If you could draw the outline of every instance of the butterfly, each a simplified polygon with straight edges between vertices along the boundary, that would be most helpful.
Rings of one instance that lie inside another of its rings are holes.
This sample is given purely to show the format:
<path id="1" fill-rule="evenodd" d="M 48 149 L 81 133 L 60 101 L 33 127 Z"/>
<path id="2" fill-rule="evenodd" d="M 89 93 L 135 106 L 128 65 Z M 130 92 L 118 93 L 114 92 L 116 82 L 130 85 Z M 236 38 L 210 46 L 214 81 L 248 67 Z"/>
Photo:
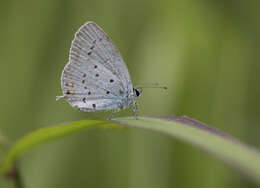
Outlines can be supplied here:
<path id="1" fill-rule="evenodd" d="M 126 65 L 123 60 L 119 52 L 105 32 L 94 22 L 88 22 L 81 26 L 76 33 L 71 45 L 68 64 L 64 68 L 61 78 L 61 86 L 63 94 L 62 96 L 57 96 L 57 100 L 63 98 L 72 106 L 83 112 L 94 112 L 104 110 L 112 110 L 112 114 L 120 110 L 133 106 L 132 111 L 137 119 L 137 114 L 138 106 L 136 100 L 142 93 L 142 87 L 137 88 L 133 88 L 132 82 Z"/>

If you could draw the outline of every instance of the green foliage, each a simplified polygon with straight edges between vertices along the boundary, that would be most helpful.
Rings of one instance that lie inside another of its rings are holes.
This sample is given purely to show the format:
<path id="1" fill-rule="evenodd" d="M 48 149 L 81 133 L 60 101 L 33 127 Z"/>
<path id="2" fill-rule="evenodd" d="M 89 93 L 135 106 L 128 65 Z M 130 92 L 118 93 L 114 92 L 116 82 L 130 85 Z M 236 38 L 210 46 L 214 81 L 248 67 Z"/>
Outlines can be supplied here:
<path id="1" fill-rule="evenodd" d="M 159 118 L 151 117 L 141 117 L 137 120 L 131 117 L 132 118 L 118 118 L 112 121 L 113 122 L 101 120 L 83 120 L 65 124 L 45 127 L 32 132 L 19 139 L 10 149 L 10 150 L 0 164 L 1 171 L 2 175 L 8 173 L 14 165 L 16 161 L 20 159 L 25 152 L 31 150 L 34 146 L 60 138 L 73 133 L 81 131 L 88 128 L 95 127 L 111 128 L 120 127 L 129 127 L 158 132 L 191 144 L 214 155 L 214 157 L 218 158 L 229 164 L 233 167 L 252 178 L 260 184 L 260 152 L 219 131 L 208 126 L 202 123 L 187 117 L 163 117 Z"/>
<path id="2" fill-rule="evenodd" d="M 111 126 L 107 122 L 99 120 L 82 120 L 84 121 L 80 121 L 69 123 L 64 125 L 50 126 L 39 129 L 30 133 L 18 140 L 10 150 L 0 166 L 1 166 L 1 171 L 3 174 L 8 172 L 14 164 L 15 160 L 21 156 L 24 152 L 30 149 L 34 146 L 48 141 L 62 137 L 68 134 L 71 134 L 77 131 L 79 131 L 85 128 L 90 128 L 94 126 Z"/>

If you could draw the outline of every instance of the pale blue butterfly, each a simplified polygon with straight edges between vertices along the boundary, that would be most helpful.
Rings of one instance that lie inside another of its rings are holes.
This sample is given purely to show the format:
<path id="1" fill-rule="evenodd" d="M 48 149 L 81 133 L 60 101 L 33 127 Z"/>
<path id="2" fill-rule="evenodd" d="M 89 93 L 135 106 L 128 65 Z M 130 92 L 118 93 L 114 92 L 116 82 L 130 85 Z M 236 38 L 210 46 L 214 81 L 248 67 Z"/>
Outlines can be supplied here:
<path id="1" fill-rule="evenodd" d="M 71 106 L 76 108 L 81 111 L 86 112 L 94 112 L 102 110 L 113 110 L 113 113 L 126 108 L 132 105 L 135 116 L 137 118 L 137 103 L 135 99 L 141 95 L 143 87 L 133 88 L 128 70 L 119 52 L 113 44 L 111 40 L 99 26 L 93 22 L 88 22 L 81 26 L 76 33 L 70 49 L 69 60 L 62 73 L 61 80 L 61 85 L 63 93 L 63 96 L 58 96 L 57 100 L 61 98 L 66 99 Z M 154 86 L 157 87 L 166 89 L 166 87 Z"/>

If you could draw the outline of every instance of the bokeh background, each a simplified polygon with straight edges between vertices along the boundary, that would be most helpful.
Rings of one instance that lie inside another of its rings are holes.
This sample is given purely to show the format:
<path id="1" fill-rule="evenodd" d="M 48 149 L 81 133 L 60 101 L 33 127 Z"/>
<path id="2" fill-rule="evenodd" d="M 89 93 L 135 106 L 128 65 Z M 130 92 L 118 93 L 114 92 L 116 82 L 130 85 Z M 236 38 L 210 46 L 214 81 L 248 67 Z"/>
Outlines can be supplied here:
<path id="1" fill-rule="evenodd" d="M 113 41 L 120 51 L 129 69 L 134 85 L 157 82 L 169 86 L 167 91 L 152 89 L 146 89 L 140 99 L 140 114 L 179 115 L 186 115 L 207 123 L 255 147 L 260 147 L 259 87 L 260 77 L 259 49 L 260 45 L 260 1 L 188 0 L 163 0 L 159 1 L 143 0 L 39 0 L 34 1 L 26 0 L 0 0 L 0 132 L 14 140 L 35 129 L 48 125 L 88 118 L 106 118 L 110 113 L 82 113 L 72 108 L 64 101 L 55 102 L 55 96 L 61 94 L 60 83 L 61 72 L 68 60 L 68 54 L 71 42 L 77 29 L 87 21 L 94 21 L 103 28 Z M 93 129 L 65 137 L 56 141 L 42 145 L 25 154 L 20 163 L 21 178 L 26 188 L 58 188 L 85 187 L 128 188 L 189 187 L 208 188 L 257 187 L 254 183 L 216 158 L 189 145 L 159 134 L 138 130 L 97 130 Z M 14 187 L 12 183 L 0 178 L 0 188 Z M 127 110 L 117 114 L 117 116 L 131 116 L 131 111 Z"/>

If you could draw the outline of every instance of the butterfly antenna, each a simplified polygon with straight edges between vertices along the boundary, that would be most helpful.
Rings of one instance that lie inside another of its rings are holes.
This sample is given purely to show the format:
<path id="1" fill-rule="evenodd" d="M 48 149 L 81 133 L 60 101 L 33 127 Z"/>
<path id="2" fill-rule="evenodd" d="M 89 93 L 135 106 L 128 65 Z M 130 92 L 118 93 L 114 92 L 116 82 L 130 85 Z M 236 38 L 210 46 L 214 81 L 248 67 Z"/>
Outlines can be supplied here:
<path id="1" fill-rule="evenodd" d="M 166 89 L 164 90 L 169 89 L 165 86 L 161 86 L 157 83 L 152 83 L 154 84 L 147 84 L 139 86 L 136 87 L 136 89 L 151 88 L 155 88 Z"/>

